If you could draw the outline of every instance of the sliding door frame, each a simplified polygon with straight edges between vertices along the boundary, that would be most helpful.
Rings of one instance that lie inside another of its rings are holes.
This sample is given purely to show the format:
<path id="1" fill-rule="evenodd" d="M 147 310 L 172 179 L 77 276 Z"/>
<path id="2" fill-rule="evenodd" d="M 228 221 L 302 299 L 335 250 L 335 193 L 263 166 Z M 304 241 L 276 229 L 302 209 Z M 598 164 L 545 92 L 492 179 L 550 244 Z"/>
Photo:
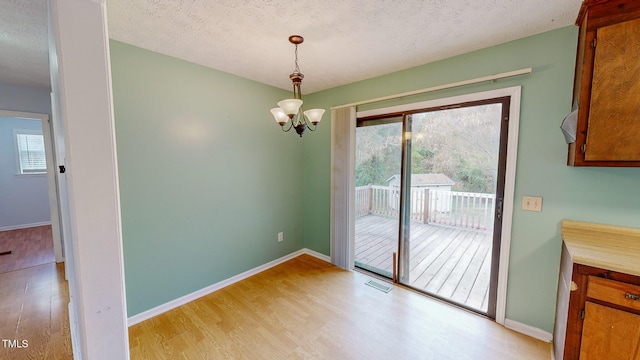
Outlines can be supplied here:
<path id="1" fill-rule="evenodd" d="M 504 194 L 503 220 L 502 225 L 496 306 L 496 313 L 495 322 L 504 325 L 506 310 L 507 285 L 512 223 L 515 198 L 514 200 L 518 140 L 521 94 L 521 86 L 511 87 L 456 96 L 396 106 L 357 112 L 355 117 L 360 118 L 371 117 L 386 114 L 393 114 L 406 113 L 421 109 L 438 107 L 461 103 L 472 102 L 501 97 L 510 97 L 509 123 Z M 352 250 L 355 246 L 355 240 L 353 236 L 332 239 L 337 245 L 341 241 L 349 243 L 341 244 Z M 355 146 L 342 147 L 343 151 L 350 151 L 350 154 L 344 154 L 352 165 L 355 160 Z M 353 188 L 338 190 L 348 199 L 355 199 L 355 192 Z M 349 228 L 354 228 L 354 216 L 349 216 Z M 355 119 L 349 122 L 354 128 L 350 131 L 355 131 Z M 336 189 L 332 187 L 332 200 L 336 195 Z M 332 135 L 332 150 L 337 150 L 334 146 L 335 139 Z M 353 269 L 353 257 L 350 263 L 346 268 Z M 332 245 L 332 258 L 334 257 Z M 332 213 L 336 210 L 332 207 Z"/>

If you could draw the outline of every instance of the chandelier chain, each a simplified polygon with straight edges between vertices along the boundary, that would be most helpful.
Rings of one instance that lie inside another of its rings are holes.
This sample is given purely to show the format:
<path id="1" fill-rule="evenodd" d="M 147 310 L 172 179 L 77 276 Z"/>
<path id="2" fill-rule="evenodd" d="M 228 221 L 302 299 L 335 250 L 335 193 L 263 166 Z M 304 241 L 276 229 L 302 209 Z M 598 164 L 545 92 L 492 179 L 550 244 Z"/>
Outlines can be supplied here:
<path id="1" fill-rule="evenodd" d="M 295 44 L 295 68 L 294 73 L 300 73 L 300 71 L 298 63 L 298 44 Z"/>

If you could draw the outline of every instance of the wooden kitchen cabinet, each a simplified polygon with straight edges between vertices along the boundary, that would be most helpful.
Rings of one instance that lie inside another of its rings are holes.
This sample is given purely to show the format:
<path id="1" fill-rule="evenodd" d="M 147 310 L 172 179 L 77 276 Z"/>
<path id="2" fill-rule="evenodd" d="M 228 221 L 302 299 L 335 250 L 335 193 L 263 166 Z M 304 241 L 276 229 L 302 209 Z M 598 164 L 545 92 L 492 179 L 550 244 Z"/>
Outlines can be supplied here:
<path id="1" fill-rule="evenodd" d="M 556 359 L 575 360 L 603 359 L 612 360 L 640 360 L 640 229 L 567 220 L 562 221 L 562 236 L 563 240 L 554 333 L 554 351 Z"/>
<path id="2" fill-rule="evenodd" d="M 577 166 L 640 166 L 640 77 L 640 0 L 584 0 L 576 24 L 580 27 L 576 62 L 573 101 L 578 107 L 576 142 L 569 145 L 568 165 Z"/>
<path id="3" fill-rule="evenodd" d="M 582 343 L 580 351 L 580 359 L 585 360 L 592 359 L 596 360 L 605 359 L 640 359 L 640 354 L 638 351 L 638 347 L 640 339 L 640 316 L 626 311 L 615 309 L 610 307 L 587 301 L 585 305 L 585 311 L 583 328 L 582 333 Z"/>
<path id="4" fill-rule="evenodd" d="M 556 343 L 556 358 L 567 360 L 603 360 L 640 360 L 640 300 L 633 300 L 636 296 L 640 298 L 640 277 L 579 264 L 571 264 L 572 276 L 569 291 L 564 294 L 558 294 L 559 298 L 564 298 L 568 305 L 564 317 L 556 316 L 556 335 L 559 331 L 565 335 L 563 343 Z M 553 340 L 561 342 L 561 337 Z M 567 261 L 565 254 L 562 261 Z"/>

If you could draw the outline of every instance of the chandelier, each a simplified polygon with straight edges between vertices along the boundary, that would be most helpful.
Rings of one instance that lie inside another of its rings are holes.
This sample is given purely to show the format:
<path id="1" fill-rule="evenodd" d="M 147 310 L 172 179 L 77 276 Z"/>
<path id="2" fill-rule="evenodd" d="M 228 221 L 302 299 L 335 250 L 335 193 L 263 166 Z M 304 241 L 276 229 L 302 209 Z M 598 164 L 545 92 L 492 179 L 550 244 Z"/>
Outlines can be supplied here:
<path id="1" fill-rule="evenodd" d="M 317 128 L 317 124 L 320 122 L 325 111 L 324 109 L 312 109 L 303 111 L 302 106 L 301 84 L 304 76 L 300 71 L 298 63 L 298 45 L 304 41 L 303 37 L 298 35 L 293 35 L 289 37 L 289 42 L 295 45 L 295 68 L 292 74 L 289 76 L 293 84 L 293 98 L 283 100 L 277 103 L 278 107 L 270 109 L 271 112 L 283 131 L 287 132 L 294 128 L 297 134 L 301 137 L 306 129 L 313 131 Z M 285 125 L 290 122 L 289 127 L 285 129 Z"/>

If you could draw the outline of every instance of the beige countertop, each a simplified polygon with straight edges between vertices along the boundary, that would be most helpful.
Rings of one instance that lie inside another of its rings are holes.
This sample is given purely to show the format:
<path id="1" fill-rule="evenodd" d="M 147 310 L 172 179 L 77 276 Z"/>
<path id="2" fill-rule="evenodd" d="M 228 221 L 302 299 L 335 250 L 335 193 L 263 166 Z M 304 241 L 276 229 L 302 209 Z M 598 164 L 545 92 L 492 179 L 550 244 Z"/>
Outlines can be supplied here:
<path id="1" fill-rule="evenodd" d="M 574 263 L 640 276 L 640 229 L 634 228 L 567 220 L 562 221 L 562 238 Z"/>

